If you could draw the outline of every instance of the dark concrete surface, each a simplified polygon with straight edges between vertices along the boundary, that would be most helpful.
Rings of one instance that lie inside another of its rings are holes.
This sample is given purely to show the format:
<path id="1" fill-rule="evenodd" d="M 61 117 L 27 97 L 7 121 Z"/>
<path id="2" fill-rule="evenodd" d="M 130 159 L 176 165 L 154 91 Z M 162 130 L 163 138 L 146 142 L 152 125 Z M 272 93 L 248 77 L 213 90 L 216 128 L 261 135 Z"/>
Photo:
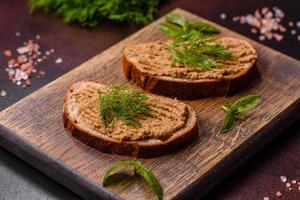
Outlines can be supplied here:
<path id="1" fill-rule="evenodd" d="M 41 13 L 33 16 L 29 15 L 26 6 L 27 0 L 0 0 L 0 54 L 6 49 L 14 50 L 28 39 L 34 38 L 37 34 L 41 36 L 39 43 L 44 50 L 54 48 L 56 52 L 40 66 L 47 73 L 42 79 L 34 79 L 32 87 L 24 90 L 8 82 L 4 70 L 7 60 L 0 55 L 0 88 L 9 91 L 8 96 L 0 99 L 0 111 L 5 108 L 75 67 L 141 28 L 135 26 L 106 21 L 100 26 L 94 29 L 89 29 L 74 25 L 65 25 L 55 16 Z M 264 196 L 268 196 L 272 199 L 278 199 L 274 194 L 279 189 L 283 195 L 280 199 L 300 199 L 300 191 L 293 187 L 292 191 L 288 190 L 280 180 L 279 176 L 284 175 L 290 178 L 300 180 L 300 159 L 299 155 L 300 149 L 300 119 L 265 148 L 254 156 L 203 199 L 238 200 L 248 200 L 263 199 Z M 23 200 L 47 199 L 51 200 L 58 199 L 81 199 L 71 192 L 5 150 L 0 148 L 0 200 L 18 199 Z M 232 16 L 243 15 L 263 6 L 277 6 L 285 10 L 287 20 L 300 20 L 299 8 L 300 4 L 299 0 L 288 0 L 282 1 L 276 0 L 264 1 L 258 0 L 232 1 L 218 0 L 203 1 L 197 0 L 165 0 L 160 7 L 157 17 L 175 8 L 180 7 L 255 39 L 258 38 L 250 33 L 249 27 L 232 22 Z M 265 44 L 300 60 L 300 41 L 286 33 L 286 39 L 282 43 L 266 41 Z M 57 57 L 61 57 L 64 62 L 58 65 L 53 62 Z M 219 15 L 223 12 L 227 14 L 227 20 L 221 20 Z M 15 32 L 21 32 L 21 37 L 15 37 Z"/>

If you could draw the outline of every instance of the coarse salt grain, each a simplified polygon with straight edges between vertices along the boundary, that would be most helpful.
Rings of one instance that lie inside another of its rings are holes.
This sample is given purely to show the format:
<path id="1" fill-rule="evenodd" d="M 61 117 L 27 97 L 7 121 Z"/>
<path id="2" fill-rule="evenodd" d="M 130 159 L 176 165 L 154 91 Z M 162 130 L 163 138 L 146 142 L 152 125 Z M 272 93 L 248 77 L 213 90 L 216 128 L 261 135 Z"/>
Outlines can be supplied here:
<path id="1" fill-rule="evenodd" d="M 36 35 L 36 39 L 39 40 L 40 39 L 40 35 Z"/>
<path id="2" fill-rule="evenodd" d="M 285 187 L 291 187 L 291 185 L 288 181 L 285 185 L 287 186 Z"/>
<path id="3" fill-rule="evenodd" d="M 259 38 L 260 41 L 264 41 L 265 40 L 265 36 L 264 35 L 260 35 Z"/>
<path id="4" fill-rule="evenodd" d="M 298 21 L 297 23 L 296 21 L 296 26 L 300 28 L 300 21 Z"/>
<path id="5" fill-rule="evenodd" d="M 293 183 L 291 184 L 296 184 L 298 182 L 295 180 L 290 181 Z"/>
<path id="6" fill-rule="evenodd" d="M 294 30 L 291 30 L 291 34 L 294 35 L 297 33 L 296 30 L 292 29 Z"/>
<path id="7" fill-rule="evenodd" d="M 1 90 L 0 95 L 1 97 L 5 97 L 7 94 L 8 93 L 4 90 Z"/>
<path id="8" fill-rule="evenodd" d="M 12 56 L 12 52 L 10 50 L 6 50 L 5 49 L 4 54 L 6 57 L 11 57 Z"/>
<path id="9" fill-rule="evenodd" d="M 279 191 L 277 191 L 275 195 L 278 197 L 281 197 L 282 195 L 283 194 Z"/>
<path id="10" fill-rule="evenodd" d="M 55 61 L 55 63 L 59 64 L 62 63 L 62 58 L 58 57 Z"/>
<path id="11" fill-rule="evenodd" d="M 298 190 L 300 190 L 300 186 L 299 185 Z"/>
<path id="12" fill-rule="evenodd" d="M 20 32 L 16 32 L 15 35 L 18 37 L 21 35 Z"/>
<path id="13" fill-rule="evenodd" d="M 289 189 L 291 192 L 292 188 L 291 187 L 287 189 Z"/>
<path id="14" fill-rule="evenodd" d="M 298 35 L 297 38 L 300 42 L 300 35 Z"/>
<path id="15" fill-rule="evenodd" d="M 227 17 L 225 13 L 221 13 L 220 16 L 220 18 L 224 20 L 225 18 L 226 20 L 226 16 Z"/>
<path id="16" fill-rule="evenodd" d="M 281 181 L 285 183 L 287 181 L 287 177 L 285 176 L 280 176 Z"/>
<path id="17" fill-rule="evenodd" d="M 264 197 L 263 200 L 269 200 L 269 197 Z"/>
<path id="18" fill-rule="evenodd" d="M 17 52 L 20 54 L 23 54 L 28 52 L 29 50 L 27 46 L 25 46 L 17 48 Z"/>

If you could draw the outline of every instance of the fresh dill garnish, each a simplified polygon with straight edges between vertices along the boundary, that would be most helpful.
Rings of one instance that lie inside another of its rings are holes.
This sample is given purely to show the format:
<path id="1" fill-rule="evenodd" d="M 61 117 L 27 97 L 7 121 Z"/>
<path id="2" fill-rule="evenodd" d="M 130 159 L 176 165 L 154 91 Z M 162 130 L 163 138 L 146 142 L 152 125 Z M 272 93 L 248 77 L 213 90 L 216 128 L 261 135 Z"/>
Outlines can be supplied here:
<path id="1" fill-rule="evenodd" d="M 140 115 L 148 114 L 151 110 L 147 103 L 148 97 L 142 93 L 134 90 L 128 85 L 120 84 L 114 84 L 107 92 L 103 93 L 98 91 L 99 95 L 100 111 L 100 118 L 106 128 L 116 120 L 121 120 L 126 124 L 134 127 L 138 129 L 141 125 L 137 118 Z"/>
<path id="2" fill-rule="evenodd" d="M 93 27 L 98 25 L 102 21 L 106 19 L 123 22 L 131 22 L 135 24 L 146 24 L 152 21 L 154 17 L 153 16 L 159 3 L 159 0 L 29 0 L 29 9 L 31 13 L 33 13 L 38 10 L 41 10 L 45 12 L 54 13 L 62 17 L 65 23 L 78 23 L 84 26 Z"/>
<path id="3" fill-rule="evenodd" d="M 171 59 L 173 66 L 180 65 L 191 68 L 201 68 L 207 70 L 221 66 L 223 60 L 232 59 L 232 54 L 220 44 L 217 42 L 217 38 L 213 34 L 218 33 L 218 29 L 208 24 L 200 22 L 193 22 L 188 20 L 182 16 L 176 13 L 172 13 L 165 16 L 167 23 L 163 23 L 160 27 L 163 32 L 167 35 L 173 38 L 173 42 L 169 45 L 167 47 L 171 55 Z"/>

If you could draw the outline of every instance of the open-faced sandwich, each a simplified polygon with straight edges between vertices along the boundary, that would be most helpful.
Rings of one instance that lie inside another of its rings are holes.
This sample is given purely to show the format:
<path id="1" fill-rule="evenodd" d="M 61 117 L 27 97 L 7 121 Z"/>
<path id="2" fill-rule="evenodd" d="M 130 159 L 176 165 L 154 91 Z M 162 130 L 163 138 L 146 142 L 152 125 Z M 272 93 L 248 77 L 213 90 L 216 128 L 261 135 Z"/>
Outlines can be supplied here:
<path id="1" fill-rule="evenodd" d="M 64 118 L 65 126 L 71 131 L 73 136 L 90 146 L 104 152 L 128 155 L 139 157 L 149 157 L 158 156 L 176 150 L 182 145 L 192 141 L 197 137 L 198 133 L 196 115 L 194 110 L 188 105 L 180 101 L 165 97 L 158 96 L 138 91 L 131 86 L 119 84 L 110 86 L 90 81 L 80 81 L 70 86 L 66 93 L 64 101 Z"/>
<path id="2" fill-rule="evenodd" d="M 161 29 L 174 40 L 164 41 L 157 41 L 130 45 L 125 48 L 124 53 L 123 69 L 126 77 L 136 83 L 142 88 L 151 92 L 167 96 L 176 97 L 180 99 L 192 99 L 201 97 L 218 96 L 222 96 L 230 94 L 244 87 L 248 83 L 252 73 L 257 56 L 255 49 L 247 41 L 229 37 L 220 37 L 211 34 L 218 32 L 215 28 L 207 24 L 198 22 L 192 22 L 177 14 L 173 13 L 166 16 L 167 23 L 161 25 Z"/>

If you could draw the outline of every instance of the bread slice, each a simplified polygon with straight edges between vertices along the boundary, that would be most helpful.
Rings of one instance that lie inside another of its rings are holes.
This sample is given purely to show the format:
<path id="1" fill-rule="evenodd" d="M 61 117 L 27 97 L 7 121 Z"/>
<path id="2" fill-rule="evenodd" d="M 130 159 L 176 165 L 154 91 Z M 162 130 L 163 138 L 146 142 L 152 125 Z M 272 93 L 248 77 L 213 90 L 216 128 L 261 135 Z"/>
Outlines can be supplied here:
<path id="1" fill-rule="evenodd" d="M 133 156 L 138 157 L 152 157 L 161 155 L 173 151 L 178 150 L 180 146 L 193 141 L 197 138 L 198 132 L 196 116 L 195 111 L 188 105 L 177 100 L 151 94 L 146 94 L 149 98 L 147 101 L 148 106 L 152 109 L 150 113 L 139 117 L 138 120 L 141 124 L 141 128 L 135 128 L 126 124 L 120 120 L 116 121 L 113 126 L 105 128 L 99 117 L 99 95 L 96 91 L 106 92 L 110 86 L 90 81 L 81 81 L 69 86 L 64 99 L 64 126 L 71 131 L 72 135 L 86 144 L 103 152 Z"/>
<path id="2" fill-rule="evenodd" d="M 222 67 L 209 70 L 200 69 L 196 69 L 180 66 L 173 67 L 170 60 L 170 55 L 167 49 L 165 47 L 172 41 L 158 41 L 138 44 L 127 46 L 124 51 L 123 62 L 123 70 L 127 78 L 138 84 L 140 87 L 153 93 L 172 97 L 176 97 L 180 99 L 193 99 L 202 97 L 219 96 L 223 96 L 231 94 L 244 87 L 248 83 L 252 73 L 255 68 L 254 66 L 257 56 L 255 49 L 246 41 L 239 39 L 228 37 L 219 37 L 218 42 L 224 46 L 227 50 L 231 52 L 236 59 L 233 61 L 223 61 Z"/>

